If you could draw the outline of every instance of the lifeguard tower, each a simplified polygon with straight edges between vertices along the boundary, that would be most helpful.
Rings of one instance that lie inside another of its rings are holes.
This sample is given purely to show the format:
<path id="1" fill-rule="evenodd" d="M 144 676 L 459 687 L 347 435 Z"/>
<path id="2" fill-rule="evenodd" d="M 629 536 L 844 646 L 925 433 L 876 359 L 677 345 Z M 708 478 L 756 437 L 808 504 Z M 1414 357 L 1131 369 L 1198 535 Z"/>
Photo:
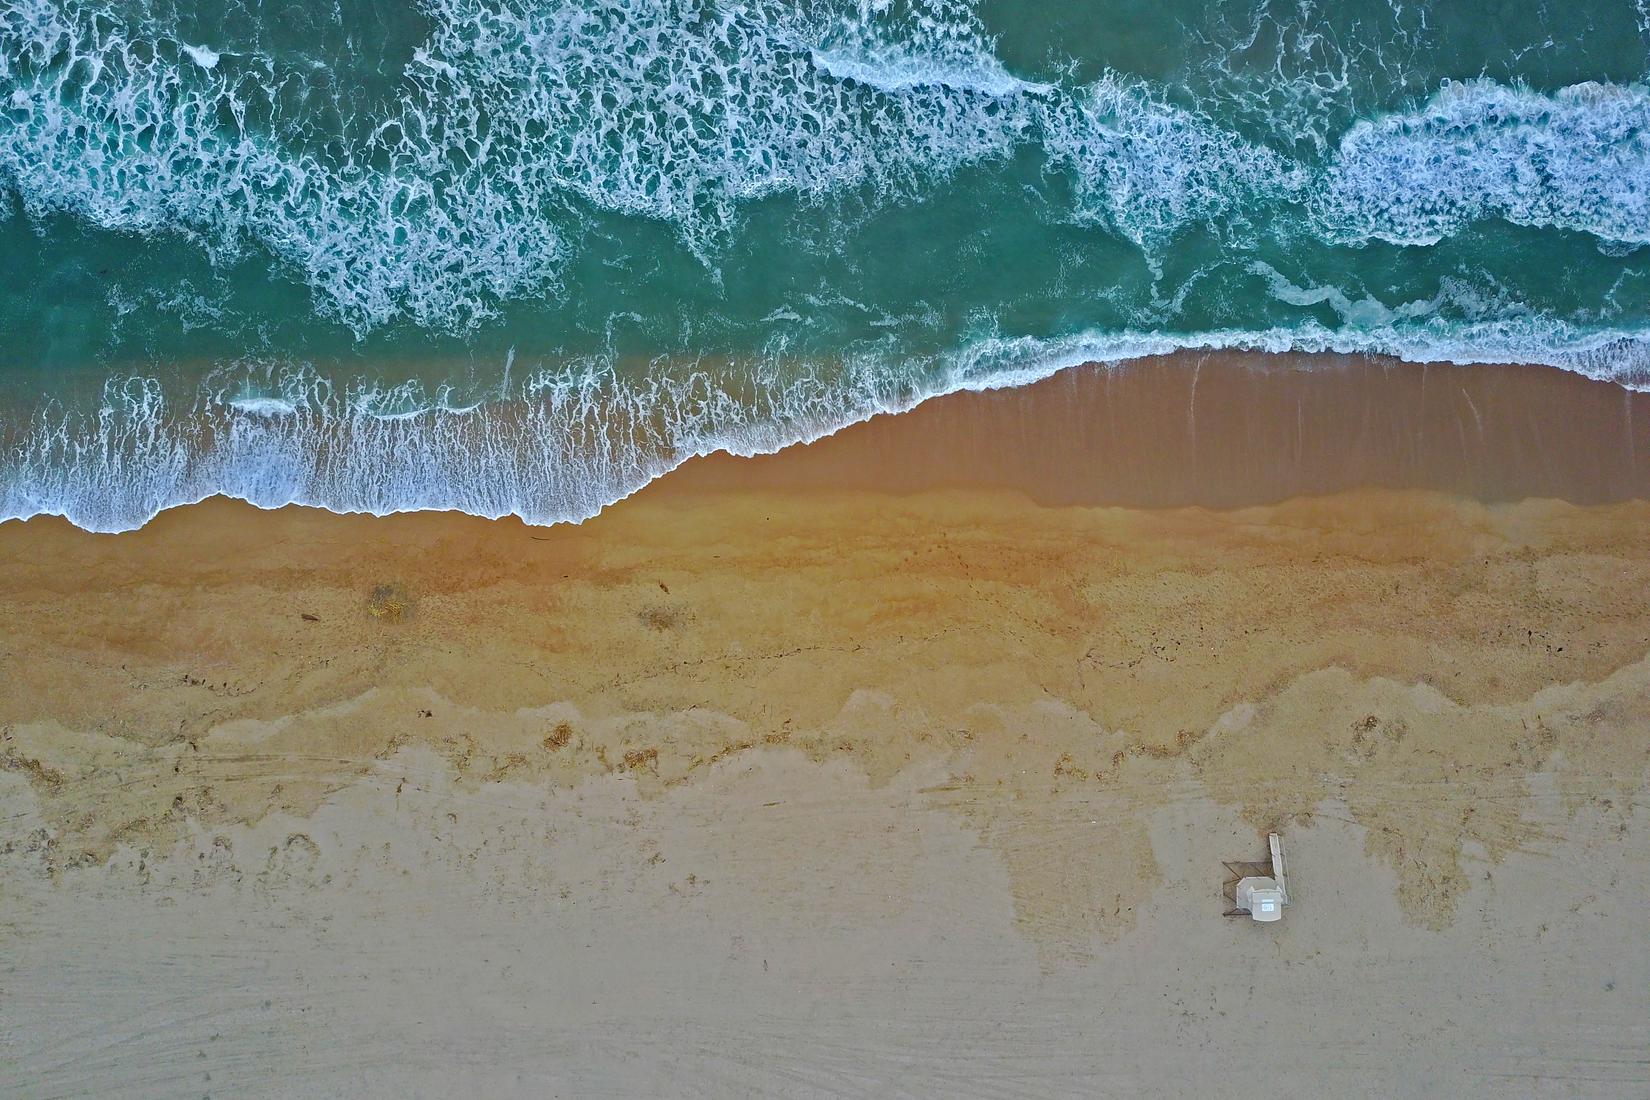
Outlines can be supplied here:
<path id="1" fill-rule="evenodd" d="M 1285 907 L 1289 905 L 1284 855 L 1281 837 L 1274 832 L 1268 835 L 1269 859 L 1262 861 L 1227 861 L 1223 863 L 1228 874 L 1222 892 L 1227 905 L 1224 915 L 1230 917 L 1247 915 L 1257 922 L 1272 922 L 1281 919 Z"/>

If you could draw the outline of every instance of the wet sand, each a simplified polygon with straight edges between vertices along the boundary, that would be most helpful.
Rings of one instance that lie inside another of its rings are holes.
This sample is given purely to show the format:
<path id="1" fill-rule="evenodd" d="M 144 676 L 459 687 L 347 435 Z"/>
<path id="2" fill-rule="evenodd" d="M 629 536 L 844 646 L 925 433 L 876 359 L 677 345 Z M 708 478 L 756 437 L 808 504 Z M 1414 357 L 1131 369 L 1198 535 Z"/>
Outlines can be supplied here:
<path id="1" fill-rule="evenodd" d="M 1643 811 L 1650 768 L 1650 521 L 1640 398 L 1548 370 L 1338 366 L 1319 375 L 1214 359 L 1064 375 L 1023 391 L 959 396 L 770 458 L 699 460 L 581 527 L 546 529 L 446 515 L 351 517 L 209 500 L 121 536 L 91 536 L 52 519 L 0 526 L 0 939 L 0 1060 L 24 1097 L 84 1093 L 682 1095 L 1205 1095 L 1251 1073 L 1282 1096 L 1623 1096 L 1650 1090 L 1650 868 Z M 1290 846 L 1295 904 L 1277 927 L 1220 917 L 1221 859 L 1257 859 L 1271 828 Z"/>
<path id="2" fill-rule="evenodd" d="M 1545 496 L 1584 505 L 1650 497 L 1650 396 L 1545 367 L 1424 365 L 1346 356 L 1220 355 L 1144 359 L 1121 367 L 1088 366 L 1019 389 L 949 394 L 899 416 L 882 416 L 807 446 L 746 461 L 725 455 L 692 463 L 655 490 L 674 494 L 696 488 L 823 488 L 899 492 L 945 487 L 1014 489 L 1043 504 L 1231 508 L 1372 487 L 1432 489 L 1490 502 Z"/>

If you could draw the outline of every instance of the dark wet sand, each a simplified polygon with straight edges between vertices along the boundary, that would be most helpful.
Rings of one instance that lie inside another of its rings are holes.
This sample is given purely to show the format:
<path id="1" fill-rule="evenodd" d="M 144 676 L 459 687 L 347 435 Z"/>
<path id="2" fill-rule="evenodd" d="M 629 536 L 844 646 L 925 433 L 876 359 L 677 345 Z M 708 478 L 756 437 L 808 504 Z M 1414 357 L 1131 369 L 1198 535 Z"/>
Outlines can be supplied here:
<path id="1" fill-rule="evenodd" d="M 901 415 L 881 416 L 809 445 L 745 461 L 722 455 L 693 462 L 650 490 L 661 494 L 709 488 L 825 488 L 907 492 L 939 487 L 1001 487 L 1024 491 L 1040 504 L 1231 508 L 1359 488 L 1423 488 L 1489 501 L 1545 496 L 1583 505 L 1650 497 L 1650 396 L 1547 367 L 1422 365 L 1348 357 L 1219 354 L 1152 359 L 1117 367 L 1083 366 L 1020 389 L 947 395 Z"/>

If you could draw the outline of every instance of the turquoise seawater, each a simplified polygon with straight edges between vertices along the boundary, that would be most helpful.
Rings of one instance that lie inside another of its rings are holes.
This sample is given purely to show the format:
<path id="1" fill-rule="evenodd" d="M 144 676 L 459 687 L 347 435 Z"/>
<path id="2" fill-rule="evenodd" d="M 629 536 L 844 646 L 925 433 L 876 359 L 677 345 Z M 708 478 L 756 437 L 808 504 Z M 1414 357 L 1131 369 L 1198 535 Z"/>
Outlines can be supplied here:
<path id="1" fill-rule="evenodd" d="M 769 450 L 950 389 L 1017 384 L 1069 365 L 1182 349 L 1232 348 L 1383 353 L 1423 361 L 1543 362 L 1636 386 L 1650 380 L 1650 0 L 1523 2 L 1380 0 L 743 0 L 0 0 L 0 519 L 58 513 L 89 529 L 129 529 L 167 507 L 216 493 L 355 511 L 446 508 L 548 521 L 584 518 L 697 452 Z"/>

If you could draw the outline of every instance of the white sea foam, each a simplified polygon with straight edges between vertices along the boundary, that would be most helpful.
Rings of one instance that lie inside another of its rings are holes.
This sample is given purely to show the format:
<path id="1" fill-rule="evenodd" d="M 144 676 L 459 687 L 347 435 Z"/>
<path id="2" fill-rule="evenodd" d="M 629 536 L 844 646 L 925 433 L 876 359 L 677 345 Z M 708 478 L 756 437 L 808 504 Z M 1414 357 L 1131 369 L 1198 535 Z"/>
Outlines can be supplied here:
<path id="1" fill-rule="evenodd" d="M 272 417 L 296 415 L 297 408 L 292 402 L 283 399 L 268 397 L 243 397 L 228 399 L 225 403 L 236 411 L 259 417 Z"/>
<path id="2" fill-rule="evenodd" d="M 0 12 L 0 81 L 16 114 L 0 132 L 0 173 L 33 213 L 65 209 L 107 229 L 187 231 L 221 253 L 256 243 L 301 270 L 321 305 L 362 332 L 402 317 L 430 327 L 461 327 L 493 312 L 501 300 L 554 292 L 580 199 L 598 208 L 671 222 L 702 253 L 732 226 L 742 205 L 779 192 L 814 198 L 849 188 L 909 189 L 981 158 L 1005 155 L 1021 138 L 1028 116 L 997 101 L 1022 89 L 990 56 L 954 0 L 936 0 L 893 41 L 874 8 L 837 18 L 806 17 L 779 0 L 713 9 L 684 0 L 506 3 L 499 0 L 425 0 L 434 33 L 407 68 L 395 112 L 372 125 L 366 144 L 323 155 L 314 149 L 313 119 L 288 119 L 273 108 L 288 81 L 303 79 L 268 59 L 230 71 L 206 48 L 180 45 L 190 65 L 160 47 L 162 28 L 86 0 L 19 0 Z M 852 67 L 858 79 L 839 77 L 811 56 L 826 41 L 835 65 Z"/>
<path id="3" fill-rule="evenodd" d="M 198 46 L 180 42 L 179 46 L 188 57 L 203 69 L 210 70 L 216 67 L 221 59 L 221 54 L 205 46 Z"/>
<path id="4" fill-rule="evenodd" d="M 1249 203 L 1293 196 L 1304 184 L 1304 171 L 1279 154 L 1225 132 L 1204 117 L 1154 98 L 1145 87 L 1107 78 L 1081 89 L 1076 95 L 1048 98 L 1041 114 L 1041 127 L 1051 160 L 1073 174 L 1078 201 L 1073 217 L 1101 222 L 1151 252 L 1164 246 L 1185 226 L 1229 217 Z"/>
<path id="5" fill-rule="evenodd" d="M 640 382 L 621 380 L 606 363 L 589 361 L 533 372 L 512 393 L 511 400 L 462 405 L 445 392 L 426 396 L 414 386 L 342 391 L 308 368 L 265 370 L 260 385 L 273 395 L 253 398 L 203 391 L 179 401 L 152 378 L 111 382 L 95 413 L 48 405 L 26 420 L 0 423 L 0 520 L 58 514 L 91 531 L 137 528 L 163 509 L 222 494 L 268 508 L 297 503 L 346 513 L 454 510 L 490 517 L 513 515 L 540 524 L 585 520 L 693 456 L 721 451 L 748 456 L 815 439 L 880 412 L 900 412 L 941 393 L 1022 386 L 1081 363 L 1115 363 L 1191 349 L 1395 354 L 1415 362 L 1550 363 L 1592 377 L 1650 390 L 1650 332 L 1588 332 L 1530 314 L 1514 320 L 1442 321 L 1435 312 L 1412 307 L 1361 329 L 1309 323 L 1265 330 L 1224 330 L 1178 335 L 1155 331 L 1077 333 L 1064 338 L 986 337 L 915 375 L 868 355 L 827 371 L 768 361 L 743 370 L 675 368 Z"/>
<path id="6" fill-rule="evenodd" d="M 1311 210 L 1326 237 L 1353 242 L 1376 239 L 1407 245 L 1432 245 L 1472 222 L 1495 218 L 1526 226 L 1549 226 L 1589 233 L 1610 242 L 1650 243 L 1650 91 L 1639 85 L 1582 84 L 1549 95 L 1479 80 L 1449 86 L 1418 110 L 1357 123 L 1340 141 L 1331 162 L 1311 194 Z"/>
<path id="7" fill-rule="evenodd" d="M 1486 217 L 1587 232 L 1609 242 L 1650 243 L 1650 92 L 1637 85 L 1583 85 L 1547 94 L 1479 80 L 1448 87 L 1419 108 L 1357 123 L 1312 161 L 1248 141 L 1165 94 L 1112 75 L 1082 87 L 1024 81 L 1006 70 L 967 1 L 706 4 L 682 0 L 423 0 L 432 30 L 402 74 L 399 96 L 380 117 L 345 120 L 354 140 L 275 106 L 304 74 L 175 40 L 141 0 L 112 9 L 99 0 L 15 0 L 0 10 L 0 83 L 12 111 L 0 133 L 0 177 L 34 214 L 66 210 L 107 229 L 186 232 L 221 256 L 255 244 L 292 266 L 313 289 L 318 306 L 363 333 L 396 320 L 460 330 L 512 299 L 555 295 L 586 206 L 668 222 L 710 263 L 750 203 L 783 192 L 809 201 L 859 188 L 889 198 L 932 190 L 958 169 L 1034 146 L 1076 185 L 1069 219 L 1102 224 L 1154 255 L 1189 224 L 1245 222 L 1303 205 L 1315 232 L 1334 242 L 1432 243 Z"/>

